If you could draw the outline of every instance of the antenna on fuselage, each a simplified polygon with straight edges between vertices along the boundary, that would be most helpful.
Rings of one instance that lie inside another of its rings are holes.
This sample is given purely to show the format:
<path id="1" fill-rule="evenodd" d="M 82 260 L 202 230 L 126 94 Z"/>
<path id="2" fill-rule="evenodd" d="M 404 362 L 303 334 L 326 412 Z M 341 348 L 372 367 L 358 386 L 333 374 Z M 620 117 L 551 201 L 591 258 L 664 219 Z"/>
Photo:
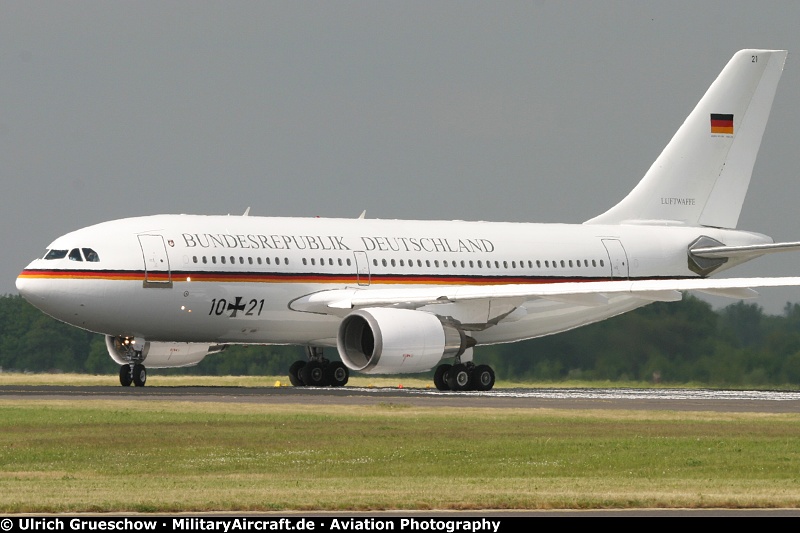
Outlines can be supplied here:
<path id="1" fill-rule="evenodd" d="M 367 210 L 363 210 L 361 214 L 359 215 L 358 219 L 365 219 L 366 211 Z"/>
<path id="2" fill-rule="evenodd" d="M 250 206 L 249 205 L 245 211 L 242 216 L 249 216 L 250 208 Z"/>

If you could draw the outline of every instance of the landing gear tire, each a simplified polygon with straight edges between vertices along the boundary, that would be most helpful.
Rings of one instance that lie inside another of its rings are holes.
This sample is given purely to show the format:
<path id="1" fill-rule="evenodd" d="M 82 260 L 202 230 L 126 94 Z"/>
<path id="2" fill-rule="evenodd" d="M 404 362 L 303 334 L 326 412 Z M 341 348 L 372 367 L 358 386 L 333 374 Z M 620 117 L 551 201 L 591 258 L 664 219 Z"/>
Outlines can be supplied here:
<path id="1" fill-rule="evenodd" d="M 289 369 L 289 379 L 292 385 L 298 387 L 306 386 L 301 378 L 300 375 L 303 368 L 307 363 L 301 360 L 297 360 L 291 365 Z"/>
<path id="2" fill-rule="evenodd" d="M 447 384 L 452 391 L 463 391 L 470 390 L 471 384 L 471 374 L 466 364 L 460 363 L 453 366 L 447 373 Z"/>
<path id="3" fill-rule="evenodd" d="M 443 364 L 438 366 L 436 370 L 433 378 L 434 384 L 439 391 L 446 391 L 450 390 L 450 388 L 447 381 L 448 373 L 451 369 L 453 365 L 447 364 Z"/>
<path id="4" fill-rule="evenodd" d="M 349 372 L 346 366 L 342 362 L 336 361 L 331 363 L 324 369 L 326 376 L 325 381 L 333 387 L 342 387 L 349 381 Z"/>
<path id="5" fill-rule="evenodd" d="M 492 368 L 487 365 L 479 365 L 473 369 L 471 375 L 471 381 L 475 390 L 480 391 L 488 391 L 493 388 L 495 381 L 495 374 Z"/>
<path id="6" fill-rule="evenodd" d="M 316 361 L 310 361 L 301 369 L 300 376 L 303 382 L 307 386 L 321 387 L 327 385 L 325 369 L 321 363 Z"/>
<path id="7" fill-rule="evenodd" d="M 124 387 L 130 386 L 133 380 L 132 372 L 130 365 L 121 365 L 120 370 L 119 376 L 120 380 L 120 384 Z"/>
<path id="8" fill-rule="evenodd" d="M 133 366 L 132 378 L 133 382 L 136 387 L 144 387 L 147 379 L 147 374 L 145 366 L 141 364 L 137 364 Z"/>

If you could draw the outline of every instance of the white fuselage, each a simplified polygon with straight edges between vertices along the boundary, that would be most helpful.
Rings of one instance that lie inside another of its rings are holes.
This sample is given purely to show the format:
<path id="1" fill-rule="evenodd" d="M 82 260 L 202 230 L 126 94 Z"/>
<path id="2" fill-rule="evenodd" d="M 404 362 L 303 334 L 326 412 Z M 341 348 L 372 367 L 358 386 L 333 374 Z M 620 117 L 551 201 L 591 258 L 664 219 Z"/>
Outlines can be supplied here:
<path id="1" fill-rule="evenodd" d="M 47 250 L 68 252 L 61 258 L 33 260 L 19 276 L 16 286 L 32 303 L 57 319 L 91 331 L 167 342 L 285 344 L 335 346 L 341 315 L 307 312 L 292 303 L 310 294 L 332 289 L 364 289 L 456 285 L 537 284 L 582 281 L 700 277 L 688 267 L 687 249 L 698 237 L 706 236 L 730 246 L 769 243 L 771 239 L 760 234 L 711 228 L 660 225 L 587 225 L 355 219 L 281 218 L 230 216 L 159 215 L 106 222 L 64 235 L 52 243 Z M 551 299 L 532 299 L 511 305 L 490 300 L 454 305 L 450 314 L 463 324 L 473 324 L 471 334 L 480 344 L 507 342 L 554 333 L 613 316 L 646 304 L 642 299 L 618 294 L 602 306 Z M 89 249 L 97 254 L 97 260 L 86 260 Z M 736 265 L 731 260 L 717 271 Z M 69 253 L 77 248 L 83 255 Z"/>

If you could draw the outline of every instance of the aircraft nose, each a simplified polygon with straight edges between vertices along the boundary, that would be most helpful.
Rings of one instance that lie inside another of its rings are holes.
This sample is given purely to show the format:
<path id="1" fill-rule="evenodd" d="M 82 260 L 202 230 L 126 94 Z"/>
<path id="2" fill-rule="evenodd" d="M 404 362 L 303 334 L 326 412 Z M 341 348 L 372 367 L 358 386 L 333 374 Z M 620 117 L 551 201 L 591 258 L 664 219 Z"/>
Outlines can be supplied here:
<path id="1" fill-rule="evenodd" d="M 37 299 L 36 291 L 34 290 L 35 284 L 31 282 L 31 280 L 27 278 L 24 271 L 16 278 L 16 283 L 15 283 L 18 293 L 24 298 L 29 301 L 33 299 Z M 38 299 L 41 299 L 41 296 L 38 296 Z"/>

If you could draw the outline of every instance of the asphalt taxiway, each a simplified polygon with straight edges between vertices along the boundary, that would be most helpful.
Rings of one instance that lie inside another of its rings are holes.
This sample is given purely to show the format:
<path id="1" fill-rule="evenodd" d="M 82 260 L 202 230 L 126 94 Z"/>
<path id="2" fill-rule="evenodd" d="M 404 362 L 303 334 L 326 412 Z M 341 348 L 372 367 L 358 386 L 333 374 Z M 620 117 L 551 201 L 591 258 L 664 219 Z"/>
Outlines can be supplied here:
<path id="1" fill-rule="evenodd" d="M 481 408 L 617 409 L 689 411 L 787 413 L 800 413 L 800 391 L 764 391 L 693 389 L 678 389 L 554 388 L 540 389 L 522 388 L 512 389 L 504 388 L 486 392 L 446 392 L 423 388 L 394 388 L 386 387 L 364 388 L 348 387 L 336 388 L 272 387 L 161 387 L 81 386 L 36 386 L 0 385 L 0 399 L 92 399 L 138 401 L 236 402 L 270 404 L 320 404 L 367 405 L 379 402 L 424 406 L 451 406 Z"/>

